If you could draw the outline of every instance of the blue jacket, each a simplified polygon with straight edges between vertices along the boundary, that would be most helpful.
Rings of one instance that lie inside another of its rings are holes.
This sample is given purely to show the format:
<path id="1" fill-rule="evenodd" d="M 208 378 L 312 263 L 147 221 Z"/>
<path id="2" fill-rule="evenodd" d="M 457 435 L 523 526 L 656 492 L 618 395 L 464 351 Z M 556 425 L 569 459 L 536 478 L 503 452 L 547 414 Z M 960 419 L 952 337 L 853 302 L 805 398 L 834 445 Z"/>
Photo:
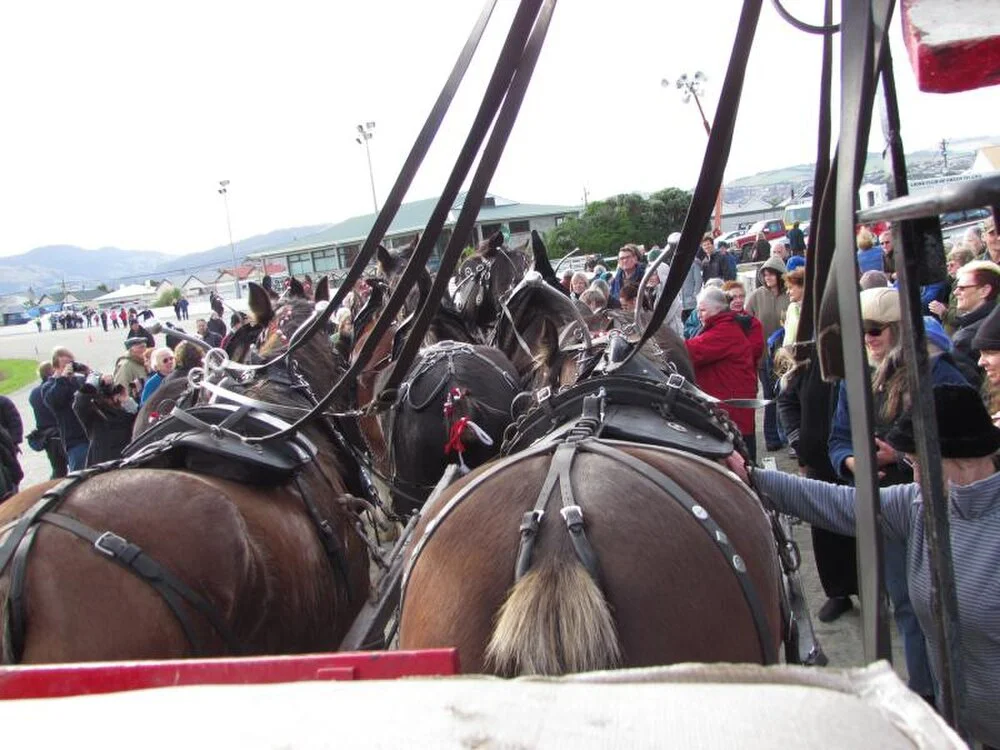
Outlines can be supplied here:
<path id="1" fill-rule="evenodd" d="M 841 381 L 839 385 L 838 400 L 831 427 L 828 450 L 831 465 L 838 476 L 847 481 L 853 481 L 853 476 L 844 468 L 844 461 L 855 454 L 852 443 L 848 401 L 845 381 Z M 950 357 L 939 355 L 933 358 L 931 369 L 932 384 L 936 386 L 945 384 L 970 386 L 969 382 L 952 363 Z"/>
<path id="2" fill-rule="evenodd" d="M 624 274 L 622 269 L 617 270 L 609 285 L 609 300 L 614 300 L 617 304 L 619 297 L 622 287 L 629 282 L 633 282 L 638 285 L 641 281 L 645 272 L 646 265 L 638 262 L 631 276 L 627 279 L 624 278 Z"/>
<path id="3" fill-rule="evenodd" d="M 140 404 L 146 403 L 146 401 L 159 386 L 163 380 L 163 376 L 158 372 L 154 372 L 146 381 L 140 397 Z"/>

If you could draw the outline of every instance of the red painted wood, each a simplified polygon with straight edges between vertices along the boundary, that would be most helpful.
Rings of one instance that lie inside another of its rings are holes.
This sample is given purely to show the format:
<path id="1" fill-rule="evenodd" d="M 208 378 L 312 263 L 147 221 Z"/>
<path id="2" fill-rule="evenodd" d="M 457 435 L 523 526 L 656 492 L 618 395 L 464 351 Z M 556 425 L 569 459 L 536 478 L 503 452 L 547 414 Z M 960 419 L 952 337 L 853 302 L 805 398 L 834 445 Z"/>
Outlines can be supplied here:
<path id="1" fill-rule="evenodd" d="M 904 41 L 920 89 L 928 92 L 951 93 L 1000 84 L 1000 2 L 995 0 L 902 0 L 901 7 Z"/>
<path id="2" fill-rule="evenodd" d="M 293 656 L 221 659 L 119 662 L 0 667 L 0 699 L 40 698 L 102 693 L 183 685 L 216 684 L 260 684 L 317 680 L 390 679 L 407 676 L 448 676 L 458 673 L 458 649 L 432 649 L 414 651 L 340 653 Z"/>

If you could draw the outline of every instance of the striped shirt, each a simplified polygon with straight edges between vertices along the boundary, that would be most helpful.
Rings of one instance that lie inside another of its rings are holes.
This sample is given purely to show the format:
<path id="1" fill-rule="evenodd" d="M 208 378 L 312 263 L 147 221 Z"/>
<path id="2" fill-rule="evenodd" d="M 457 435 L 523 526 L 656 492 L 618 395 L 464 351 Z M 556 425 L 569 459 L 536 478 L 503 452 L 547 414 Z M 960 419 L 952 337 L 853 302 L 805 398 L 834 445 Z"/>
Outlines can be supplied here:
<path id="1" fill-rule="evenodd" d="M 1000 747 L 1000 530 L 1000 472 L 968 485 L 949 484 L 949 519 L 960 623 L 960 647 L 966 692 L 966 710 L 961 724 L 978 741 Z M 907 573 L 911 602 L 924 633 L 934 672 L 940 662 L 940 647 L 931 612 L 931 580 L 920 486 L 910 483 L 880 489 L 883 529 L 889 537 L 903 541 L 907 544 Z M 796 516 L 825 529 L 847 535 L 855 535 L 854 488 L 812 480 L 777 471 L 755 470 L 752 478 L 759 489 L 768 495 L 779 510 Z"/>

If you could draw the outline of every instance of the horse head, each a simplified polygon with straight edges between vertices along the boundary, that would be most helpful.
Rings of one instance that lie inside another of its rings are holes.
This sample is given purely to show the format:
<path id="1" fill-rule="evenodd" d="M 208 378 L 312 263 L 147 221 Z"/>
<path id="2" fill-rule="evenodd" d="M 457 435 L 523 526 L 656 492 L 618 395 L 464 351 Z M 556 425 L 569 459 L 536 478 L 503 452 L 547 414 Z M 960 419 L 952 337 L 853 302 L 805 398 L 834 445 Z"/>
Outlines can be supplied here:
<path id="1" fill-rule="evenodd" d="M 418 236 L 410 245 L 397 249 L 389 250 L 380 244 L 376 252 L 378 268 L 394 292 L 419 240 Z M 430 273 L 423 267 L 418 275 L 415 287 L 407 295 L 406 300 L 403 306 L 404 314 L 408 315 L 417 310 L 429 292 L 431 284 Z"/>
<path id="2" fill-rule="evenodd" d="M 505 303 L 506 313 L 499 319 L 493 343 L 513 362 L 521 377 L 523 383 L 537 389 L 546 386 L 556 389 L 572 380 L 577 356 L 589 352 L 591 344 L 588 328 L 577 306 L 565 295 L 552 288 L 538 274 L 528 274 L 512 292 Z"/>
<path id="3" fill-rule="evenodd" d="M 276 362 L 286 354 L 291 343 L 302 335 L 301 331 L 316 313 L 315 304 L 306 297 L 302 284 L 293 282 L 275 304 L 263 288 L 254 283 L 250 283 L 249 305 L 253 324 L 260 330 L 251 351 L 251 357 L 263 362 Z M 307 382 L 316 393 L 323 393 L 331 386 L 337 374 L 332 351 L 327 336 L 320 331 L 298 348 L 291 358 Z"/>
<path id="4" fill-rule="evenodd" d="M 488 330 L 496 324 L 501 311 L 500 300 L 522 280 L 529 265 L 527 256 L 522 249 L 513 250 L 505 247 L 502 235 L 498 232 L 479 244 L 476 253 L 463 262 L 456 273 L 456 287 L 454 297 L 454 305 L 468 324 L 482 331 Z"/>

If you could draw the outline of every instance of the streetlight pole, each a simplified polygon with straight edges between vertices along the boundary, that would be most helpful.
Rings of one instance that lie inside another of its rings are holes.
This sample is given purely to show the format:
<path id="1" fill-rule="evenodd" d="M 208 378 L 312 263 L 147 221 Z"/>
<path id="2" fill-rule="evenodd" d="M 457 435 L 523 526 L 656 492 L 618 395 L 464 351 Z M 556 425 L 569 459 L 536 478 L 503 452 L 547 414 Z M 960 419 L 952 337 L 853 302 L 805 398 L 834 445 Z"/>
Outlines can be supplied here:
<path id="1" fill-rule="evenodd" d="M 699 112 L 707 136 L 711 136 L 711 127 L 700 101 L 699 93 L 703 93 L 703 85 L 707 78 L 703 72 L 697 70 L 692 77 L 683 73 L 675 84 L 677 89 L 683 90 L 682 99 L 685 104 L 693 98 Z M 722 211 L 722 185 L 716 198 L 715 213 L 713 224 L 713 231 L 721 233 Z M 665 78 L 661 80 L 661 84 L 665 89 L 672 84 Z"/>
<path id="2" fill-rule="evenodd" d="M 224 201 L 228 233 L 233 263 L 233 273 L 235 281 L 237 299 L 241 298 L 241 291 L 235 249 L 231 227 L 231 222 L 228 201 L 228 190 L 229 180 L 220 180 L 218 192 L 223 196 Z"/>
<path id="3" fill-rule="evenodd" d="M 367 157 L 374 212 L 378 214 L 379 210 L 374 181 L 369 142 L 373 137 L 375 125 L 374 121 L 368 121 L 363 124 L 358 124 L 357 129 L 358 135 L 355 140 L 360 145 L 364 145 Z"/>

